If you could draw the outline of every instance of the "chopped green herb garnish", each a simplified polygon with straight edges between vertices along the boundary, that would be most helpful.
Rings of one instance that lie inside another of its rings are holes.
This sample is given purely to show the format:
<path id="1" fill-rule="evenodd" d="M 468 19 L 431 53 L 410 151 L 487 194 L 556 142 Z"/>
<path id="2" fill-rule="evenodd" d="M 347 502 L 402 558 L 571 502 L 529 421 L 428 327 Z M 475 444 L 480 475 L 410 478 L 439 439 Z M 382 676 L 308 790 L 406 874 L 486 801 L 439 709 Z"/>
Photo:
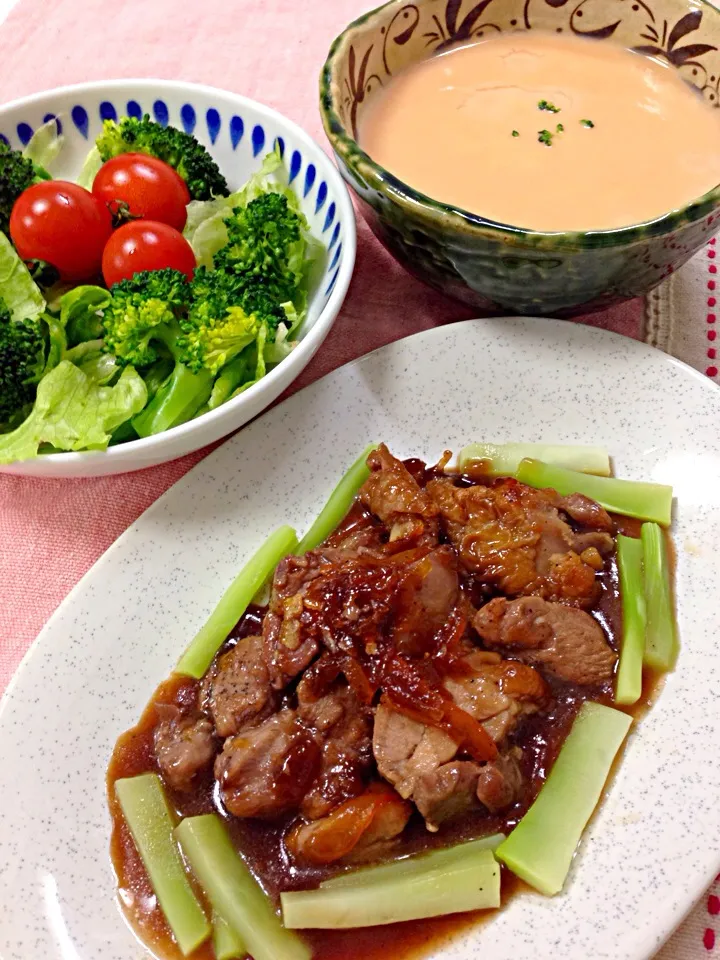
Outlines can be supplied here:
<path id="1" fill-rule="evenodd" d="M 519 135 L 519 131 L 515 130 L 512 131 L 512 136 L 514 137 L 518 137 Z"/>
<path id="2" fill-rule="evenodd" d="M 560 112 L 560 108 L 549 102 L 543 99 L 538 102 L 538 109 L 543 110 L 554 113 Z"/>
<path id="3" fill-rule="evenodd" d="M 593 121 L 588 119 L 583 119 L 580 121 L 582 125 L 588 128 L 594 128 L 594 125 L 595 126 Z"/>
<path id="4" fill-rule="evenodd" d="M 564 131 L 564 127 L 563 124 L 559 123 L 556 127 L 556 133 L 560 133 Z"/>
<path id="5" fill-rule="evenodd" d="M 538 142 L 542 143 L 548 146 L 552 146 L 552 142 L 553 134 L 549 130 L 545 129 L 538 132 Z"/>

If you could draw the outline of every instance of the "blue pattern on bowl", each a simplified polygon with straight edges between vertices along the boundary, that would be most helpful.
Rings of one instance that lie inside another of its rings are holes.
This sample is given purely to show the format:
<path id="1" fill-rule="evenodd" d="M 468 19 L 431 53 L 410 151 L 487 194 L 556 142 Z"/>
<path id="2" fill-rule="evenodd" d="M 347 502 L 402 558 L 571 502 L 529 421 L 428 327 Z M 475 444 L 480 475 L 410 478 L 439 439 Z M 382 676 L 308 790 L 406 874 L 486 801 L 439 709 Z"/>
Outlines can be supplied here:
<path id="1" fill-rule="evenodd" d="M 88 139 L 89 122 L 88 111 L 81 105 L 75 105 L 71 111 L 71 117 L 76 127 L 85 139 Z"/>
<path id="2" fill-rule="evenodd" d="M 260 124 L 256 124 L 253 128 L 252 133 L 253 156 L 257 157 L 264 148 L 265 144 L 265 132 L 263 128 Z"/>
<path id="3" fill-rule="evenodd" d="M 221 118 L 218 110 L 214 108 L 209 108 L 206 113 L 206 120 L 208 132 L 213 145 L 215 143 L 219 135 L 221 127 Z"/>
<path id="4" fill-rule="evenodd" d="M 230 120 L 229 131 L 233 150 L 235 150 L 240 142 L 244 134 L 244 123 L 241 117 L 237 115 L 233 115 Z"/>
<path id="5" fill-rule="evenodd" d="M 191 104 L 187 103 L 182 106 L 180 113 L 182 126 L 184 131 L 189 134 L 192 134 L 196 125 L 196 114 L 195 110 Z"/>
<path id="6" fill-rule="evenodd" d="M 99 131 L 98 123 L 128 115 L 139 118 L 148 113 L 158 122 L 167 125 L 171 123 L 192 134 L 196 131 L 199 117 L 204 117 L 208 137 L 212 145 L 229 142 L 232 151 L 239 151 L 244 141 L 246 128 L 252 124 L 250 143 L 245 149 L 251 149 L 253 157 L 259 157 L 270 140 L 284 157 L 287 143 L 282 136 L 269 134 L 264 125 L 235 113 L 223 116 L 220 110 L 214 107 L 199 109 L 190 102 L 182 103 L 175 116 L 165 100 L 159 98 L 145 104 L 133 99 L 116 103 L 109 99 L 89 100 L 75 103 L 70 109 L 70 117 L 75 129 L 68 130 L 68 136 L 77 138 L 78 133 L 84 140 L 93 140 Z M 321 216 L 329 197 L 328 183 L 319 177 L 316 164 L 307 160 L 301 147 L 293 146 L 288 166 L 288 180 L 295 183 L 298 194 L 311 205 L 305 209 L 309 219 Z M 316 236 L 324 235 L 327 250 L 323 292 L 320 306 L 323 307 L 335 286 L 340 270 L 343 247 L 335 200 L 331 198 L 323 217 L 310 224 Z M 62 121 L 53 111 L 18 121 L 10 134 L 0 132 L 0 139 L 10 146 L 21 147 L 26 145 L 39 125 L 54 119 L 62 133 Z M 334 223 L 334 227 L 328 242 L 327 235 Z"/>
<path id="7" fill-rule="evenodd" d="M 303 192 L 303 196 L 306 197 L 312 188 L 316 175 L 316 170 L 314 164 L 309 164 L 306 171 Z"/>
<path id="8" fill-rule="evenodd" d="M 117 111 L 114 105 L 108 101 L 101 101 L 99 108 L 99 112 L 100 116 L 103 121 L 109 120 L 113 121 L 117 121 Z"/>
<path id="9" fill-rule="evenodd" d="M 165 127 L 169 124 L 169 112 L 167 106 L 163 100 L 158 99 L 153 102 L 153 113 L 155 121 Z"/>
<path id="10" fill-rule="evenodd" d="M 33 134 L 33 130 L 31 126 L 23 121 L 17 125 L 17 133 L 20 140 L 23 145 L 27 145 Z"/>

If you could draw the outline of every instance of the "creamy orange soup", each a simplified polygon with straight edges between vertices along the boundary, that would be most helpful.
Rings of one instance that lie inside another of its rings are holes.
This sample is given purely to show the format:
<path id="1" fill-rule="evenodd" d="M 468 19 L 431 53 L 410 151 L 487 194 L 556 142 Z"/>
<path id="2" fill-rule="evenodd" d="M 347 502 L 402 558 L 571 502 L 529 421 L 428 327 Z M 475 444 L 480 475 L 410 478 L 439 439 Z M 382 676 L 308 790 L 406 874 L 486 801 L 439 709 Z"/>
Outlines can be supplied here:
<path id="1" fill-rule="evenodd" d="M 653 219 L 700 196 L 720 182 L 720 116 L 670 66 L 609 43 L 534 32 L 516 32 L 454 49 L 407 68 L 372 97 L 360 117 L 359 143 L 375 161 L 403 181 L 430 197 L 498 221 L 537 230 L 582 230 L 615 228 Z"/>

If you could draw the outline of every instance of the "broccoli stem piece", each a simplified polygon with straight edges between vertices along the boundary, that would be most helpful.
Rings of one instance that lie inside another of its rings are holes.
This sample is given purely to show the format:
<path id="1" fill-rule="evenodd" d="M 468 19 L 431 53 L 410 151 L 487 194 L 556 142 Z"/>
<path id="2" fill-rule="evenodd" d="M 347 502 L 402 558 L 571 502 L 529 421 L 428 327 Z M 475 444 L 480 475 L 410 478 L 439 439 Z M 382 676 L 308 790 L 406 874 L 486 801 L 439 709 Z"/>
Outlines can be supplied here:
<path id="1" fill-rule="evenodd" d="M 210 934 L 210 925 L 191 887 L 173 836 L 174 824 L 159 777 L 151 772 L 139 776 L 116 780 L 115 791 L 124 816 L 144 864 L 154 893 L 182 952 L 186 956 L 194 951 Z"/>
<path id="2" fill-rule="evenodd" d="M 247 949 L 244 942 L 237 932 L 219 915 L 219 914 L 213 913 L 213 948 L 216 960 L 240 960 L 247 955 Z"/>
<path id="3" fill-rule="evenodd" d="M 505 838 L 503 834 L 498 833 L 473 841 L 459 844 L 451 847 L 400 859 L 390 863 L 353 870 L 339 875 L 321 883 L 320 888 L 324 890 L 353 887 L 363 887 L 386 881 L 410 880 L 431 870 L 450 870 L 458 863 L 462 863 L 482 851 L 494 851 Z"/>
<path id="4" fill-rule="evenodd" d="M 311 960 L 312 952 L 300 938 L 282 925 L 271 904 L 233 847 L 226 828 L 216 814 L 208 814 L 184 819 L 176 829 L 175 835 L 194 874 L 213 907 L 241 936 L 254 960 Z"/>
<path id="5" fill-rule="evenodd" d="M 593 476 L 554 466 L 535 459 L 525 459 L 519 465 L 516 476 L 519 481 L 537 488 L 553 488 L 561 495 L 580 493 L 596 501 L 610 512 L 646 520 L 651 520 L 666 526 L 671 523 L 672 486 L 607 477 Z"/>
<path id="6" fill-rule="evenodd" d="M 610 476 L 610 462 L 608 452 L 600 447 L 556 445 L 541 443 L 507 443 L 499 445 L 488 443 L 471 443 L 458 453 L 458 466 L 461 471 L 476 461 L 481 461 L 489 476 L 514 476 L 522 460 L 526 458 L 540 460 L 551 465 L 605 477 Z"/>
<path id="7" fill-rule="evenodd" d="M 615 757 L 625 738 L 633 719 L 624 713 L 594 702 L 586 701 L 581 708 L 544 785 L 535 801 L 520 822 L 496 851 L 496 857 L 510 868 L 515 874 L 542 893 L 551 896 L 562 890 L 580 838 L 599 800 Z"/>
<path id="8" fill-rule="evenodd" d="M 678 651 L 678 641 L 673 606 L 669 560 L 663 531 L 654 523 L 644 523 L 641 529 L 641 537 L 644 553 L 644 587 L 647 615 L 647 628 L 645 652 L 645 662 L 648 666 L 666 671 L 673 667 Z"/>
<path id="9" fill-rule="evenodd" d="M 302 554 L 314 548 L 324 541 L 336 528 L 347 514 L 358 491 L 369 476 L 369 469 L 366 463 L 367 458 L 371 451 L 376 448 L 377 444 L 370 444 L 343 476 L 333 491 L 319 515 L 301 541 L 298 548 L 297 553 Z"/>
<path id="10" fill-rule="evenodd" d="M 367 882 L 351 886 L 323 887 L 316 890 L 281 893 L 284 924 L 291 929 L 315 928 L 332 929 L 379 925 L 473 910 L 495 908 L 500 905 L 500 868 L 490 849 L 476 850 L 473 844 L 465 844 L 467 850 L 453 861 L 392 877 L 387 875 L 375 881 L 372 868 L 367 871 Z M 431 865 L 434 854 L 430 854 L 425 859 Z"/>
<path id="11" fill-rule="evenodd" d="M 620 656 L 616 679 L 615 702 L 622 704 L 633 704 L 638 700 L 642 692 L 642 672 L 646 633 L 646 619 L 643 574 L 643 545 L 641 540 L 618 535 L 617 540 L 617 557 L 620 585 L 623 624 Z"/>
<path id="12" fill-rule="evenodd" d="M 209 371 L 203 370 L 196 374 L 192 373 L 184 364 L 177 363 L 167 381 L 160 387 L 155 395 L 142 412 L 133 419 L 132 425 L 140 437 L 155 435 L 187 421 L 206 403 L 212 390 L 213 376 Z"/>
<path id="13" fill-rule="evenodd" d="M 240 618 L 253 598 L 267 580 L 281 560 L 297 548 L 297 537 L 295 531 L 288 526 L 283 526 L 274 532 L 244 566 L 227 589 L 209 618 L 192 641 L 175 668 L 175 672 L 199 679 L 203 677 L 218 650 Z"/>

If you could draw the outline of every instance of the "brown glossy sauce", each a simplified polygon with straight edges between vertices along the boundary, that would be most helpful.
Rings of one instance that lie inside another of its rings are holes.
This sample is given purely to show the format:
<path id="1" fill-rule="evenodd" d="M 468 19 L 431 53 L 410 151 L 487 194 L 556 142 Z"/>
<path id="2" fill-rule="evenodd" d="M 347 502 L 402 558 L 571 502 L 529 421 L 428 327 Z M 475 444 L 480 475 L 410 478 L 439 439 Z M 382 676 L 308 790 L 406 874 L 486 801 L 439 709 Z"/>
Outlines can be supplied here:
<path id="1" fill-rule="evenodd" d="M 138 724 L 119 738 L 106 775 L 112 820 L 111 857 L 118 879 L 119 899 L 127 918 L 149 950 L 161 960 L 183 960 L 154 896 L 112 788 L 117 779 L 157 770 L 153 744 L 157 703 L 172 703 L 182 706 L 195 703 L 199 682 L 174 676 L 159 686 Z M 523 762 L 529 785 L 521 802 L 497 817 L 479 811 L 447 824 L 436 834 L 428 833 L 420 816 L 415 813 L 393 850 L 394 857 L 424 851 L 512 829 L 531 805 L 555 760 L 581 703 L 590 698 L 613 705 L 611 684 L 593 691 L 550 679 L 553 701 L 549 710 L 529 716 L 509 740 L 523 749 Z M 311 888 L 340 871 L 332 867 L 296 866 L 287 859 L 282 841 L 289 824 L 230 818 L 215 797 L 215 781 L 210 773 L 191 793 L 175 792 L 166 784 L 167 799 L 178 818 L 213 812 L 223 815 L 234 843 L 267 894 L 279 902 L 279 891 Z M 420 921 L 341 931 L 302 931 L 317 960 L 417 960 L 481 921 L 492 918 L 495 911 L 482 911 Z M 592 612 L 616 649 L 623 625 L 614 557 L 599 578 L 603 593 Z M 232 632 L 222 650 L 227 650 L 243 637 L 258 633 L 265 608 L 251 606 Z M 632 708 L 619 707 L 640 720 L 661 690 L 660 676 L 646 671 L 641 699 Z M 519 889 L 529 889 L 503 867 L 502 876 L 502 898 L 503 906 Z M 617 532 L 639 537 L 641 522 L 613 516 Z M 367 520 L 365 508 L 356 503 L 340 527 L 346 530 Z M 421 484 L 434 473 L 415 459 L 405 463 Z M 192 954 L 190 960 L 215 960 L 210 940 Z M 458 478 L 458 483 L 478 482 L 479 477 Z"/>

